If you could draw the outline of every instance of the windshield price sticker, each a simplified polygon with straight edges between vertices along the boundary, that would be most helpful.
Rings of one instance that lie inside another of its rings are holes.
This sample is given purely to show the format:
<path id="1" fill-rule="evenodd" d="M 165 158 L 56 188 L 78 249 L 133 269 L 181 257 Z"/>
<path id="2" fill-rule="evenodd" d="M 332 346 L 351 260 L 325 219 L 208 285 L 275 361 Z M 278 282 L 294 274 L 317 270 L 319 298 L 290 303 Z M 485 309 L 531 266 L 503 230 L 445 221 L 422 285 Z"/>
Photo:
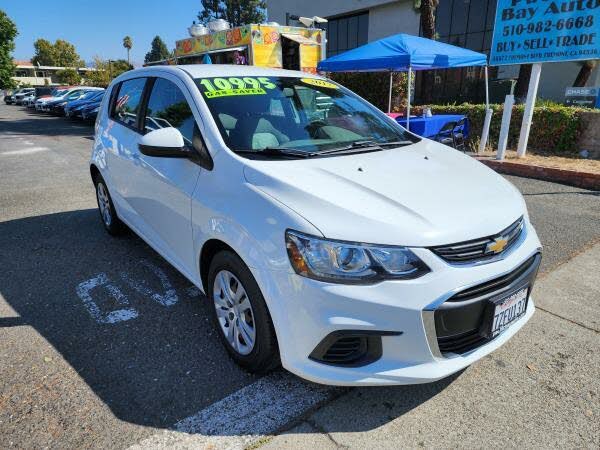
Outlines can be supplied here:
<path id="1" fill-rule="evenodd" d="M 199 84 L 204 88 L 203 92 L 206 98 L 213 98 L 226 96 L 245 95 L 262 95 L 266 94 L 265 89 L 273 89 L 277 87 L 275 83 L 271 82 L 268 77 L 217 77 L 213 78 L 206 78 L 199 80 Z"/>
<path id="2" fill-rule="evenodd" d="M 301 81 L 306 84 L 312 85 L 318 87 L 333 89 L 338 89 L 337 85 L 331 82 L 319 79 L 311 78 L 302 78 Z"/>
<path id="3" fill-rule="evenodd" d="M 248 88 L 246 89 L 229 89 L 210 91 L 205 91 L 204 93 L 207 98 L 212 98 L 228 96 L 243 95 L 262 95 L 267 94 L 265 90 L 261 88 Z"/>
<path id="4" fill-rule="evenodd" d="M 520 64 L 529 63 L 596 59 L 600 57 L 600 24 L 600 0 L 573 0 L 563 1 L 541 0 L 498 0 L 490 59 L 490 65 Z"/>

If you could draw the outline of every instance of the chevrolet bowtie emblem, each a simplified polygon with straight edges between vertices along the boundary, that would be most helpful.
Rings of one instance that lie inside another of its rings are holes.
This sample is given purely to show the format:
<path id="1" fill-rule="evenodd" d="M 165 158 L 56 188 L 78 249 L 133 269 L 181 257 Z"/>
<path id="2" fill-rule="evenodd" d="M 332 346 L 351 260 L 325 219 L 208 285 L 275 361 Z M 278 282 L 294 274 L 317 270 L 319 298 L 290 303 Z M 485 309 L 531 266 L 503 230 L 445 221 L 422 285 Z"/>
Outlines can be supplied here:
<path id="1" fill-rule="evenodd" d="M 507 239 L 503 237 L 497 237 L 499 238 L 495 238 L 493 242 L 487 244 L 486 249 L 486 253 L 490 253 L 497 254 L 502 252 L 506 247 L 508 243 Z"/>

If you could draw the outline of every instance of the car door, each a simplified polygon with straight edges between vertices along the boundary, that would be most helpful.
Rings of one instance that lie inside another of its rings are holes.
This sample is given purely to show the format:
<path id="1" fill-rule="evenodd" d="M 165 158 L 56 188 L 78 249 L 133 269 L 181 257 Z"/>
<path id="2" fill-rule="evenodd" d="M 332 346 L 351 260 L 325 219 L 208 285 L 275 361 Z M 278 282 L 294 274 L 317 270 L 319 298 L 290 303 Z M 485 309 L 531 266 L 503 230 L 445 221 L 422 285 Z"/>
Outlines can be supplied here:
<path id="1" fill-rule="evenodd" d="M 139 77 L 123 81 L 114 87 L 108 113 L 109 117 L 105 128 L 100 132 L 100 139 L 105 150 L 108 182 L 113 201 L 117 203 L 117 210 L 124 220 L 135 228 L 139 228 L 138 217 L 131 205 L 132 194 L 131 189 L 135 182 L 132 178 L 132 173 L 137 163 L 136 156 L 138 152 L 137 145 L 142 132 L 139 123 L 139 113 L 146 84 L 148 77 Z"/>
<path id="2" fill-rule="evenodd" d="M 137 148 L 134 151 L 135 168 L 131 175 L 135 181 L 128 196 L 131 205 L 144 222 L 164 256 L 185 273 L 191 274 L 196 266 L 192 243 L 191 210 L 191 197 L 202 169 L 196 163 L 184 158 L 173 158 L 148 156 L 141 154 Z M 167 74 L 153 79 L 148 89 L 147 103 L 144 108 L 143 133 L 147 133 L 160 128 L 173 127 L 180 131 L 186 144 L 193 152 L 192 145 L 194 130 L 197 125 L 192 108 L 193 104 L 189 91 L 176 77 Z"/>

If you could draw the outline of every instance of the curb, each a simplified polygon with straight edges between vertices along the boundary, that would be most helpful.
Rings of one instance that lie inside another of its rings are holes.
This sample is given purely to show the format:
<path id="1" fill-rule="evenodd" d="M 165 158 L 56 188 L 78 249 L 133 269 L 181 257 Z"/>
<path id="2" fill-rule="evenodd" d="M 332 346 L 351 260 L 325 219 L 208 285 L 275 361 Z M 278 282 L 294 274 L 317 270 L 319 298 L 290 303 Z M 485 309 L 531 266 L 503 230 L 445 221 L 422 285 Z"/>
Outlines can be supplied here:
<path id="1" fill-rule="evenodd" d="M 500 173 L 525 177 L 555 182 L 590 190 L 600 190 L 600 174 L 547 167 L 537 166 L 514 162 L 493 160 L 482 158 L 476 158 L 482 163 Z"/>

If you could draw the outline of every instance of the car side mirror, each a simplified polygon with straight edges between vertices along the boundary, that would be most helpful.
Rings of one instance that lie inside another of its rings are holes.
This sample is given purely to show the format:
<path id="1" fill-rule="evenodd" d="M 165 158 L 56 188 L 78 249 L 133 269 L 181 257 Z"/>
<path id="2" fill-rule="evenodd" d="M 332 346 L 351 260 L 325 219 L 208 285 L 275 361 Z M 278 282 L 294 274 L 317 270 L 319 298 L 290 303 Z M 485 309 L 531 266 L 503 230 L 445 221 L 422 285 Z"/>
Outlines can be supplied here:
<path id="1" fill-rule="evenodd" d="M 193 154 L 185 147 L 185 143 L 182 134 L 176 128 L 170 127 L 156 129 L 149 132 L 142 137 L 138 145 L 140 152 L 146 156 L 159 157 L 182 158 L 190 158 Z"/>

